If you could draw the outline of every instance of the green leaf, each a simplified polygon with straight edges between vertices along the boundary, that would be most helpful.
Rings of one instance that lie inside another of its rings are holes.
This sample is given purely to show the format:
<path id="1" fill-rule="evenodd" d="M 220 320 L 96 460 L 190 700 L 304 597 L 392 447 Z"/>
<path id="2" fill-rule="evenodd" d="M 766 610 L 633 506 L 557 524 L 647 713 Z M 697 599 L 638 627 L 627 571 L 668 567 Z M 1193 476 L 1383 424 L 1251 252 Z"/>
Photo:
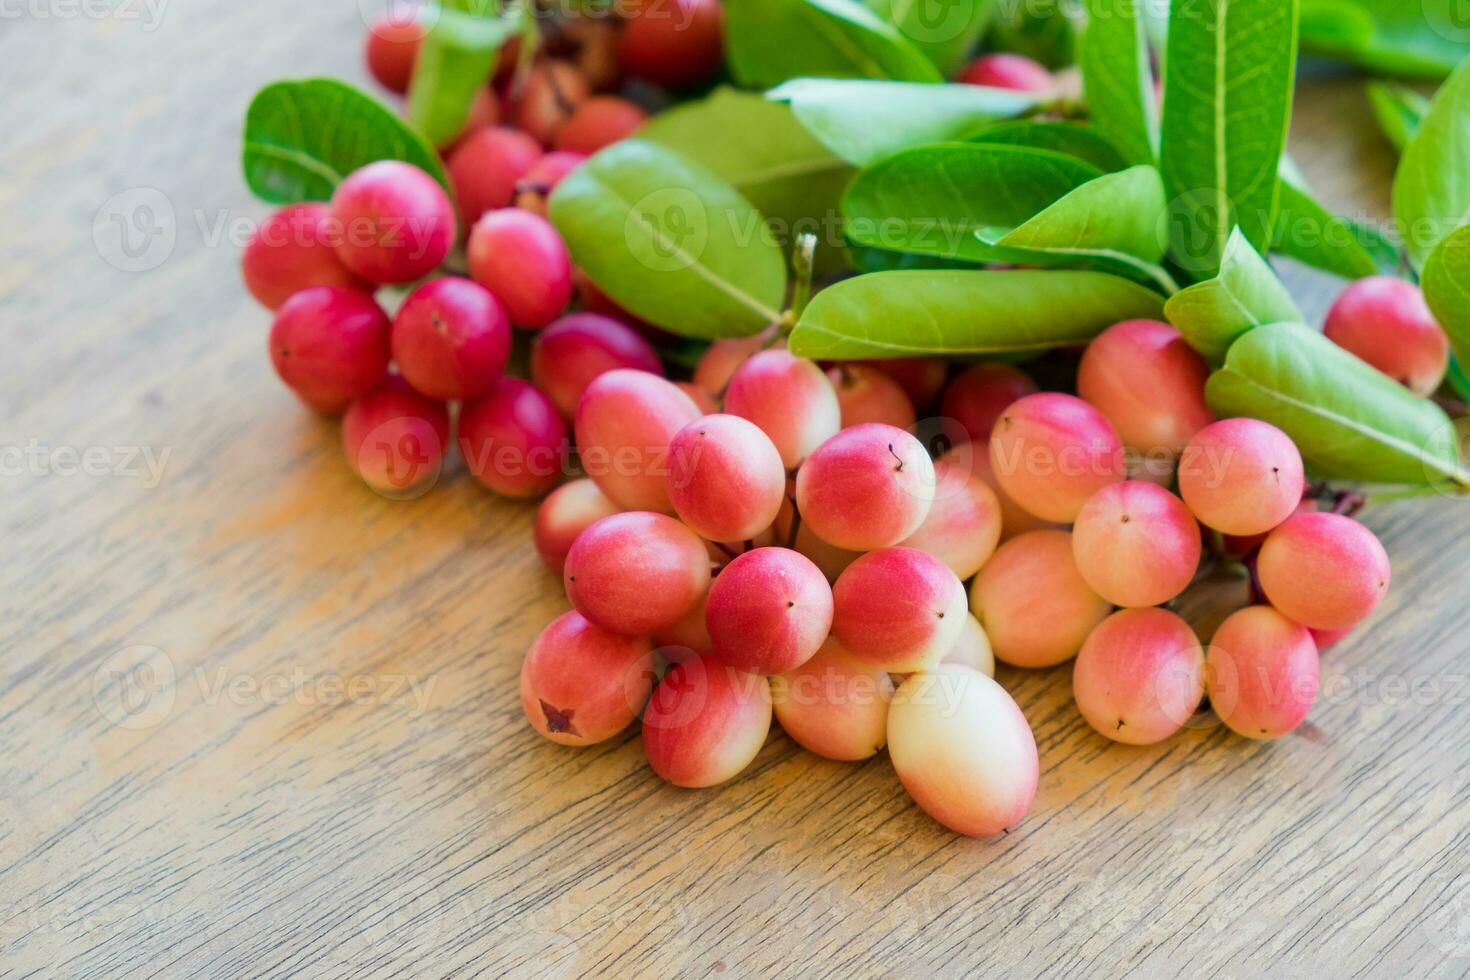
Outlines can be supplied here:
<path id="1" fill-rule="evenodd" d="M 1285 287 L 1269 266 L 1237 229 L 1229 238 L 1218 276 L 1186 288 L 1169 299 L 1164 308 L 1165 317 L 1197 351 L 1212 362 L 1220 361 L 1238 337 L 1264 324 L 1303 319 Z"/>
<path id="2" fill-rule="evenodd" d="M 1139 10 L 1141 0 L 1087 0 L 1088 23 L 1081 39 L 1079 60 L 1090 116 L 1097 129 L 1131 164 L 1153 164 L 1158 156 L 1159 126 L 1145 21 Z"/>
<path id="3" fill-rule="evenodd" d="M 1106 172 L 1122 171 L 1127 165 L 1116 149 L 1093 128 L 1079 123 L 1062 121 L 1017 120 L 990 125 L 969 138 L 968 142 L 999 143 L 1050 150 L 1076 157 Z"/>
<path id="4" fill-rule="evenodd" d="M 730 0 L 726 6 L 725 44 L 727 61 L 733 77 L 745 87 L 766 88 L 797 77 L 871 78 L 923 82 L 943 81 L 936 67 L 891 24 L 854 0 Z"/>
<path id="5" fill-rule="evenodd" d="M 1408 141 L 1418 130 L 1429 107 L 1429 100 L 1407 86 L 1391 82 L 1371 81 L 1366 87 L 1372 109 L 1382 131 L 1395 150 L 1402 152 Z"/>
<path id="6" fill-rule="evenodd" d="M 1075 57 L 1077 26 L 1081 16 L 1078 0 L 1010 0 L 1000 4 L 987 41 L 987 47 L 1002 51 L 1018 53 L 1031 58 L 1053 70 L 1073 64 Z"/>
<path id="7" fill-rule="evenodd" d="M 1066 270 L 961 271 L 886 271 L 845 280 L 814 296 L 790 338 L 790 350 L 805 357 L 837 359 L 910 357 L 928 355 L 990 355 L 1041 350 L 1083 344 L 1111 324 L 1128 318 L 1156 318 L 1160 312 L 1160 297 L 1140 285 L 1102 272 Z"/>
<path id="8" fill-rule="evenodd" d="M 971 85 L 924 85 L 915 83 L 804 78 L 790 81 L 767 93 L 768 99 L 789 104 L 798 120 L 822 143 L 848 162 L 862 166 L 903 149 L 967 137 L 1000 120 L 1022 115 L 1037 107 L 1036 95 Z"/>
<path id="9" fill-rule="evenodd" d="M 933 63 L 942 76 L 951 77 L 957 72 L 974 49 L 990 22 L 994 0 L 870 0 L 869 6 L 881 17 L 890 23 Z"/>
<path id="10" fill-rule="evenodd" d="M 1447 381 L 1450 387 L 1461 400 L 1470 401 L 1470 375 L 1466 371 L 1458 355 L 1452 354 L 1446 376 Z"/>
<path id="11" fill-rule="evenodd" d="M 1438 242 L 1454 230 L 1470 222 L 1470 60 L 1466 61 L 1437 91 L 1416 134 L 1407 142 L 1394 180 L 1392 198 L 1394 215 L 1413 267 L 1420 270 Z"/>
<path id="12" fill-rule="evenodd" d="M 1362 227 L 1337 217 L 1314 199 L 1303 184 L 1298 184 L 1284 174 L 1281 178 L 1280 204 L 1273 250 L 1311 266 L 1351 279 L 1372 275 L 1380 270 L 1375 258 L 1359 239 Z"/>
<path id="13" fill-rule="evenodd" d="M 1313 471 L 1326 477 L 1377 483 L 1420 484 L 1470 481 L 1459 461 L 1452 422 L 1434 403 L 1419 397 L 1315 331 L 1296 323 L 1277 323 L 1251 330 L 1231 347 L 1224 367 L 1212 376 L 1206 386 L 1207 402 L 1218 415 L 1255 417 L 1276 425 L 1292 438 Z"/>
<path id="14" fill-rule="evenodd" d="M 1426 302 L 1448 337 L 1460 363 L 1470 362 L 1470 225 L 1463 226 L 1441 240 L 1425 264 L 1421 284 Z"/>
<path id="15" fill-rule="evenodd" d="M 681 104 L 653 117 L 639 132 L 639 137 L 673 150 L 726 180 L 764 215 L 780 243 L 788 250 L 797 234 L 810 231 L 818 236 L 816 267 L 823 275 L 843 268 L 840 198 L 855 170 L 819 142 L 796 119 L 788 106 L 769 101 L 760 95 L 722 87 L 703 100 Z"/>
<path id="16" fill-rule="evenodd" d="M 1003 145 L 945 143 L 903 151 L 879 161 L 856 176 L 842 201 L 848 237 L 856 243 L 877 248 L 974 261 L 997 261 L 995 249 L 974 236 L 981 229 L 1017 227 L 1070 191 L 1102 174 L 1078 159 L 1049 151 Z"/>
<path id="17" fill-rule="evenodd" d="M 1337 57 L 1378 73 L 1427 78 L 1444 78 L 1470 51 L 1470 23 L 1466 19 L 1462 0 L 1419 0 L 1405 3 L 1400 0 L 1302 0 L 1301 43 L 1303 51 Z"/>
<path id="18" fill-rule="evenodd" d="M 501 48 L 519 29 L 519 17 L 488 18 L 448 9 L 439 9 L 419 49 L 408 96 L 407 117 L 433 146 L 446 146 L 462 132 L 474 96 L 488 84 Z"/>
<path id="19" fill-rule="evenodd" d="M 848 264 L 859 273 L 870 273 L 903 270 L 927 270 L 978 269 L 981 263 L 891 251 L 854 244 L 848 246 L 845 252 Z"/>
<path id="20" fill-rule="evenodd" d="M 714 174 L 667 149 L 633 138 L 602 150 L 563 179 L 550 199 L 550 216 L 570 248 L 574 260 L 615 302 L 642 318 L 678 335 L 713 338 L 753 334 L 778 319 L 787 281 L 785 260 L 757 211 L 735 189 Z"/>
<path id="21" fill-rule="evenodd" d="M 1161 140 L 1161 169 L 1171 203 L 1171 257 L 1185 270 L 1208 276 L 1218 268 L 1233 226 L 1238 224 L 1249 241 L 1261 250 L 1270 247 L 1278 199 L 1277 169 L 1285 142 L 1295 70 L 1297 0 L 1200 0 L 1190 5 L 1190 16 L 1175 15 L 1170 21 Z"/>
<path id="22" fill-rule="evenodd" d="M 345 83 L 331 79 L 276 82 L 258 91 L 247 110 L 242 161 L 246 183 L 257 197 L 274 204 L 329 200 L 337 184 L 352 172 L 369 163 L 385 159 L 401 160 L 422 168 L 449 191 L 449 186 L 437 154 L 424 139 L 383 105 Z"/>

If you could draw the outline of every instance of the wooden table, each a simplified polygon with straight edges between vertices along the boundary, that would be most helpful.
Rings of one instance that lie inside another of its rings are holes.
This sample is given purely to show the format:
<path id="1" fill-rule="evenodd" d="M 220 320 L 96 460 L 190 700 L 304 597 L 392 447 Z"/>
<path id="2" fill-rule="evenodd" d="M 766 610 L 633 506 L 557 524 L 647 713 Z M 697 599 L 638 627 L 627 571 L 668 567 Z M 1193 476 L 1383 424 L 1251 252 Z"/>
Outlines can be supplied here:
<path id="1" fill-rule="evenodd" d="M 1324 693 L 1301 733 L 1270 745 L 1203 728 L 1148 750 L 1109 744 L 1086 728 L 1070 701 L 1069 670 L 1001 673 L 1036 730 L 1043 770 L 1036 807 L 1015 833 L 990 843 L 950 835 L 910 803 L 883 756 L 857 766 L 818 760 L 775 731 L 750 772 L 719 790 L 689 793 L 662 784 L 645 765 L 636 734 L 578 752 L 544 742 L 523 721 L 514 691 L 523 649 L 565 601 L 529 546 L 532 506 L 494 499 L 456 469 L 427 497 L 398 503 L 371 494 L 343 466 L 334 426 L 306 414 L 273 376 L 264 351 L 269 318 L 240 288 L 235 224 L 260 218 L 238 175 L 238 131 L 250 93 L 276 76 L 326 74 L 358 79 L 362 25 L 355 3 L 195 2 L 165 5 L 160 21 L 12 18 L 0 34 L 6 138 L 0 148 L 0 288 L 5 334 L 0 510 L 8 559 L 0 568 L 4 671 L 0 679 L 0 976 L 346 976 L 832 974 L 1461 976 L 1470 968 L 1470 823 L 1465 511 L 1444 500 L 1384 507 L 1368 518 L 1395 556 L 1395 587 L 1373 623 L 1324 658 Z M 1384 215 L 1392 159 L 1373 129 L 1359 81 L 1339 76 L 1303 86 L 1292 149 L 1329 201 L 1342 210 Z M 161 201 L 177 222 L 171 250 L 135 237 L 135 259 L 121 254 L 111 216 Z M 1320 316 L 1331 282 L 1296 276 L 1312 316 Z"/>

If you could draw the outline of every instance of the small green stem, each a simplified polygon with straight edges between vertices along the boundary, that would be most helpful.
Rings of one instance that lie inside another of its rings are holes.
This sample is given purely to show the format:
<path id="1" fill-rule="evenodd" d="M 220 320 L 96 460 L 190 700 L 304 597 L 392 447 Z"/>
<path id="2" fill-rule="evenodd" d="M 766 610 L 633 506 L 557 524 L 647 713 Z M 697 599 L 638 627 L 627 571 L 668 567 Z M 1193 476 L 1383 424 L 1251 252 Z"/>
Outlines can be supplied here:
<path id="1" fill-rule="evenodd" d="M 795 274 L 792 301 L 789 313 L 791 325 L 798 322 L 810 299 L 814 262 L 814 254 L 817 243 L 816 235 L 809 233 L 804 233 L 797 236 L 793 263 Z"/>

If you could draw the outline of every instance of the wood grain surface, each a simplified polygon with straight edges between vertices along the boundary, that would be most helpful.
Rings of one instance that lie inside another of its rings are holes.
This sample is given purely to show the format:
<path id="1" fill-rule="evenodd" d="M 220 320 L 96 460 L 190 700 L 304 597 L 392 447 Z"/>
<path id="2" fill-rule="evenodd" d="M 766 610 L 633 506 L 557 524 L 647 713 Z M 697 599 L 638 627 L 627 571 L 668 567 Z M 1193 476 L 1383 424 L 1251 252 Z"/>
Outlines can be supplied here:
<path id="1" fill-rule="evenodd" d="M 1463 976 L 1470 968 L 1470 681 L 1465 508 L 1440 500 L 1384 506 L 1367 517 L 1394 556 L 1394 589 L 1373 622 L 1323 658 L 1324 691 L 1304 730 L 1275 744 L 1256 744 L 1206 726 L 1147 750 L 1110 744 L 1088 730 L 1070 701 L 1069 669 L 1000 673 L 1037 732 L 1043 777 L 1033 813 L 1004 839 L 977 842 L 945 832 L 909 801 L 883 755 L 859 766 L 819 760 L 775 730 L 751 770 L 724 788 L 694 793 L 665 786 L 646 767 L 636 733 L 581 752 L 546 743 L 523 722 L 515 693 L 522 651 L 566 601 L 529 546 L 533 506 L 494 499 L 455 468 L 424 498 L 394 502 L 371 494 L 344 467 L 334 425 L 306 414 L 273 376 L 264 349 L 269 320 L 238 284 L 239 228 L 263 216 L 239 178 L 238 133 L 249 94 L 271 78 L 327 74 L 358 80 L 362 18 L 355 2 L 165 2 L 90 20 L 69 4 L 33 4 L 0 25 L 0 214 L 0 366 L 0 519 L 8 558 L 0 567 L 0 977 L 927 975 L 1281 977 Z M 1302 83 L 1291 149 L 1330 203 L 1349 214 L 1385 215 L 1392 158 L 1373 129 L 1358 77 L 1330 75 Z M 155 243 L 134 224 L 134 258 L 123 252 L 114 214 L 132 221 L 143 205 L 176 231 Z M 1331 281 L 1293 272 L 1311 316 L 1320 316 Z"/>

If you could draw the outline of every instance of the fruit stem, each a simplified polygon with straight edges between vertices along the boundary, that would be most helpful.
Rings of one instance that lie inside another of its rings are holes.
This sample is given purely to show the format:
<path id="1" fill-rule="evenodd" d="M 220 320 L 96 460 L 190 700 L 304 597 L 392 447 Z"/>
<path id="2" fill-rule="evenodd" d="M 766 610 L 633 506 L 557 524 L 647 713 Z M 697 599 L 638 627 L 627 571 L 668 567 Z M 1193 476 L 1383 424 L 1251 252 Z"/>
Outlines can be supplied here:
<path id="1" fill-rule="evenodd" d="M 814 264 L 814 254 L 817 243 L 816 235 L 809 233 L 802 233 L 797 236 L 793 262 L 795 277 L 792 300 L 789 314 L 792 327 L 799 320 L 810 298 Z"/>

